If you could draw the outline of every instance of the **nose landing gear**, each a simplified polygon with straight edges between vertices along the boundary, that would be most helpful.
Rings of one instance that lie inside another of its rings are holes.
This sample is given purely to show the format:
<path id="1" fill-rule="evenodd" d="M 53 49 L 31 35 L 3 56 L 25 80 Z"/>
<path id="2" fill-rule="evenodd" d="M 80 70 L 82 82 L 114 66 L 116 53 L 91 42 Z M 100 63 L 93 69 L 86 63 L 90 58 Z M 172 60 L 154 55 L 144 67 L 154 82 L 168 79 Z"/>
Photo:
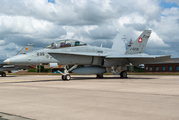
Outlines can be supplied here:
<path id="1" fill-rule="evenodd" d="M 65 81 L 69 81 L 71 79 L 71 75 L 70 77 L 69 72 L 76 68 L 78 65 L 75 65 L 68 70 L 67 69 L 65 64 L 64 69 L 64 73 L 60 72 L 62 71 L 58 71 L 61 75 L 62 73 L 62 80 Z"/>
<path id="2" fill-rule="evenodd" d="M 67 81 L 68 81 L 72 78 L 71 77 L 68 73 L 67 75 L 62 75 L 62 80 Z"/>

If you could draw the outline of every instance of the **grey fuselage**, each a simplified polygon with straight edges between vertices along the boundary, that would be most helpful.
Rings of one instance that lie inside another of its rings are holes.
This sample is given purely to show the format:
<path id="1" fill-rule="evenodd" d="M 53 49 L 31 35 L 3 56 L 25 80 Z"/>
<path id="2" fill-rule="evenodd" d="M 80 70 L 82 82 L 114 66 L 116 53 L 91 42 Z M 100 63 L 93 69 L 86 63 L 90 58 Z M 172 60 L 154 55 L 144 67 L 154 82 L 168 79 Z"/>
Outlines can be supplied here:
<path id="1" fill-rule="evenodd" d="M 35 65 L 52 63 L 64 64 L 72 65 L 76 64 L 81 65 L 85 65 L 104 66 L 112 66 L 110 65 L 104 65 L 104 60 L 105 56 L 111 54 L 115 53 L 117 52 L 113 50 L 108 48 L 104 48 L 92 46 L 86 45 L 88 46 L 81 46 L 67 47 L 55 49 L 51 49 L 45 48 L 40 50 L 34 51 L 28 53 L 15 56 L 10 58 L 10 64 L 19 65 Z M 90 56 L 87 54 L 94 54 L 95 52 L 96 56 Z M 74 53 L 80 53 L 84 55 L 82 55 L 76 54 Z M 64 54 L 66 53 L 73 53 L 71 54 Z M 49 54 L 50 53 L 52 54 Z"/>

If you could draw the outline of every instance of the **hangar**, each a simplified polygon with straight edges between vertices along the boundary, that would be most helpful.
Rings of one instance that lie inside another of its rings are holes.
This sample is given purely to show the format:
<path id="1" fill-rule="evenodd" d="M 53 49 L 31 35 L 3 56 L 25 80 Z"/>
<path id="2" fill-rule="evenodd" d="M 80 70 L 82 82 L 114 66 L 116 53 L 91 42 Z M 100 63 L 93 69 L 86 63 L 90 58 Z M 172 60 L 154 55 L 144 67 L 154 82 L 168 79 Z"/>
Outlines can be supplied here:
<path id="1" fill-rule="evenodd" d="M 143 71 L 148 72 L 179 72 L 179 58 L 172 58 L 171 61 L 157 63 L 149 64 L 145 64 L 145 69 L 144 67 L 145 70 Z"/>

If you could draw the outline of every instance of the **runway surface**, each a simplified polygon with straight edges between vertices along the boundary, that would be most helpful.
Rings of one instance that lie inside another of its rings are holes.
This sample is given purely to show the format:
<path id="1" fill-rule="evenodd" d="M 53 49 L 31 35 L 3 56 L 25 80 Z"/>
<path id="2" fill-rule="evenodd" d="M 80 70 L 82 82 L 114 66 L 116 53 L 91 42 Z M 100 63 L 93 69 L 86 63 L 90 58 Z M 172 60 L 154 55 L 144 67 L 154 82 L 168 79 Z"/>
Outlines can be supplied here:
<path id="1" fill-rule="evenodd" d="M 147 76 L 141 75 L 130 75 L 128 79 L 120 79 L 119 76 L 108 75 L 103 79 L 96 79 L 95 76 L 79 76 L 73 75 L 71 81 L 62 81 L 61 76 L 45 75 L 40 75 L 29 76 L 25 75 L 23 76 L 9 76 L 0 78 L 0 120 L 60 120 L 179 120 L 179 76 L 161 76 L 157 75 L 153 76 L 151 75 Z"/>

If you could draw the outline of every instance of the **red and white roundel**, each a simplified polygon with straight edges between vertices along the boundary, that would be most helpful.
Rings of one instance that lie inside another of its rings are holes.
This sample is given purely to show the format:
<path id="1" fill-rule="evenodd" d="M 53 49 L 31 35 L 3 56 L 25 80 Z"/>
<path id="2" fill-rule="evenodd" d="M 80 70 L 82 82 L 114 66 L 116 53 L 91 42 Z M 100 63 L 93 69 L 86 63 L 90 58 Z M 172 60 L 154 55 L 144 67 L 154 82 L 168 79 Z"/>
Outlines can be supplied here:
<path id="1" fill-rule="evenodd" d="M 140 43 L 142 42 L 142 38 L 141 36 L 138 40 L 139 44 Z"/>

